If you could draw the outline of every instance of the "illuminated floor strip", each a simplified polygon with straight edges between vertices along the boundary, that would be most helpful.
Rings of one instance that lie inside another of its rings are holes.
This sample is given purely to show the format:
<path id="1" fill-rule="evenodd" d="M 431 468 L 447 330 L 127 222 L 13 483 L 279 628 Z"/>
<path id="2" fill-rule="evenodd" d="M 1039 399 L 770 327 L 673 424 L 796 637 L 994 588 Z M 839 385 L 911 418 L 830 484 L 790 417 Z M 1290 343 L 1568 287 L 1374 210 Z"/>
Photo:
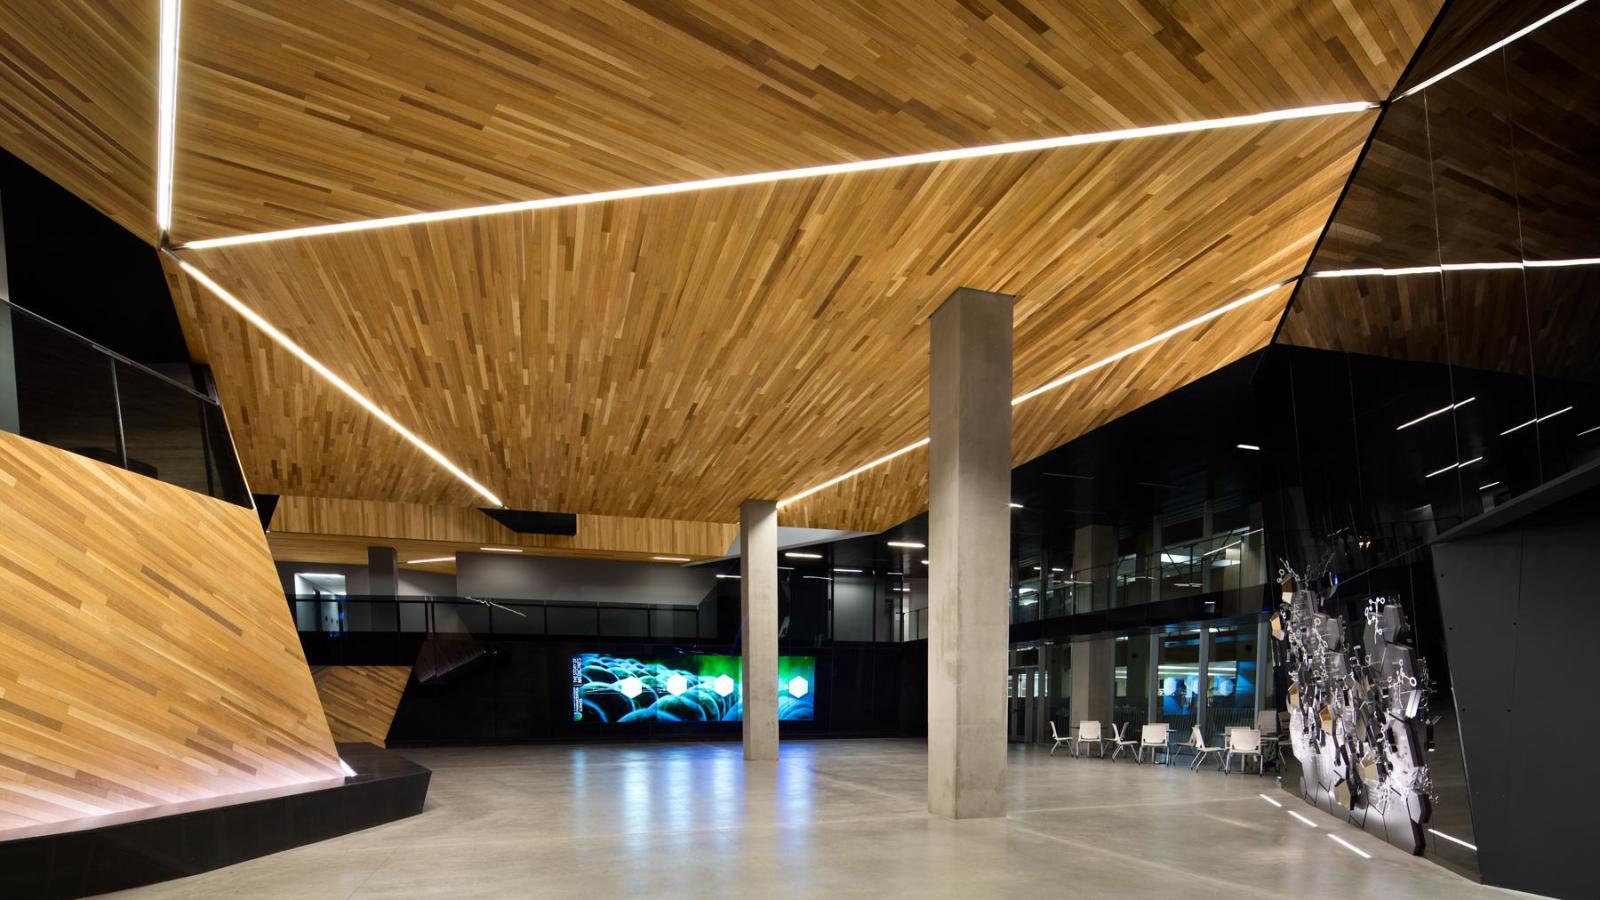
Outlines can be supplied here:
<path id="1" fill-rule="evenodd" d="M 1288 814 L 1309 827 L 1318 828 L 1317 824 L 1299 813 L 1291 810 Z"/>
<path id="2" fill-rule="evenodd" d="M 1427 830 L 1436 836 L 1476 852 L 1478 849 L 1475 845 L 1432 828 Z"/>
<path id="3" fill-rule="evenodd" d="M 1347 849 L 1365 859 L 1371 859 L 1371 855 L 1358 848 L 1346 840 L 1336 835 L 1330 833 L 1327 836 Z"/>
<path id="4" fill-rule="evenodd" d="M 1284 807 L 1282 803 L 1264 794 L 1258 794 L 1262 799 L 1276 807 L 1280 808 Z"/>
<path id="5" fill-rule="evenodd" d="M 1378 107 L 1374 102 L 1362 101 L 1272 111 L 1255 114 L 953 149 L 916 154 L 616 190 L 355 221 L 193 241 L 180 246 L 184 249 L 203 249 L 311 237 L 466 218 L 524 212 L 835 175 L 1073 147 L 1265 124 L 1281 121 L 1358 113 Z"/>

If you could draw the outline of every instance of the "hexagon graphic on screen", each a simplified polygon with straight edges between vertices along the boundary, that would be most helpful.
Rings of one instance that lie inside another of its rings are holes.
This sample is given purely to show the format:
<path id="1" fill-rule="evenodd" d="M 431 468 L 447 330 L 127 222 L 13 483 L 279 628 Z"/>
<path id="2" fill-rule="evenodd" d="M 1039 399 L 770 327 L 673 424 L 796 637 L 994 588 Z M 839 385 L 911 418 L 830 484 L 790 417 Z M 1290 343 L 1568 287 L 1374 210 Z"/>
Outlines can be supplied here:
<path id="1" fill-rule="evenodd" d="M 718 676 L 713 682 L 713 691 L 720 696 L 725 697 L 729 696 L 735 691 L 735 681 L 729 676 L 725 674 Z"/>
<path id="2" fill-rule="evenodd" d="M 688 682 L 686 677 L 682 674 L 675 673 L 669 676 L 666 680 L 665 685 L 668 693 L 674 696 L 679 696 L 685 693 L 688 688 Z"/>
<path id="3" fill-rule="evenodd" d="M 797 675 L 788 682 L 787 689 L 789 694 L 796 698 L 802 698 L 806 696 L 809 691 L 809 682 L 803 677 Z"/>
<path id="4" fill-rule="evenodd" d="M 622 694 L 630 699 L 638 697 L 642 692 L 643 688 L 641 680 L 638 677 L 630 676 L 623 679 L 618 682 L 618 689 Z"/>

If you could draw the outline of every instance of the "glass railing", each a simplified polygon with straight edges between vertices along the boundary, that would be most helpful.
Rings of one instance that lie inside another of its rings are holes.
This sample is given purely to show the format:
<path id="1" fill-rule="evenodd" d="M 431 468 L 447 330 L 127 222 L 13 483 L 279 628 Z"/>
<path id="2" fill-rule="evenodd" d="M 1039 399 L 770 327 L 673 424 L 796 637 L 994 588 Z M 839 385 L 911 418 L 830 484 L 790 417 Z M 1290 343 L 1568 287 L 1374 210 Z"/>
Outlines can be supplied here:
<path id="1" fill-rule="evenodd" d="M 7 301 L 0 300 L 0 316 L 9 321 L 11 366 L 0 366 L 0 427 L 25 437 L 203 494 L 248 507 L 252 505 L 218 401 L 167 375 L 134 361 Z"/>
<path id="2" fill-rule="evenodd" d="M 1253 587 L 1267 583 L 1265 530 L 1258 527 L 1237 529 L 1192 542 L 1170 545 L 1151 553 L 1128 556 L 1108 565 L 1086 568 L 1031 566 L 1017 583 L 1012 622 L 1032 621 Z"/>
<path id="3" fill-rule="evenodd" d="M 668 639 L 715 638 L 715 611 L 703 623 L 699 606 L 652 604 L 617 604 L 413 595 L 325 597 L 288 595 L 298 632 L 329 635 L 383 633 L 454 634 L 478 637 L 533 635 L 545 636 Z"/>

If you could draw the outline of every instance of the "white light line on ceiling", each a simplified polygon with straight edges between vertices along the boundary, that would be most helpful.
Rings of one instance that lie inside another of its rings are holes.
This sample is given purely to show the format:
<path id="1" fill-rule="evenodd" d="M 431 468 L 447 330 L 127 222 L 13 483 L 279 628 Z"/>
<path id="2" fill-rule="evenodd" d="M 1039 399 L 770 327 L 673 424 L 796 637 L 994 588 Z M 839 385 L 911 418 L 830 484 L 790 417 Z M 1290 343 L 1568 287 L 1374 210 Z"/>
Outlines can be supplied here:
<path id="1" fill-rule="evenodd" d="M 1239 449 L 1254 451 L 1258 451 L 1261 450 L 1261 446 L 1250 444 L 1240 443 L 1235 446 Z"/>
<path id="2" fill-rule="evenodd" d="M 1365 859 L 1371 859 L 1371 855 L 1360 849 L 1344 839 L 1331 833 L 1327 835 L 1333 840 L 1349 850 Z"/>
<path id="3" fill-rule="evenodd" d="M 173 174 L 175 151 L 175 124 L 177 109 L 178 44 L 180 27 L 180 0 L 162 0 L 160 13 L 158 96 L 158 142 L 156 204 L 156 218 L 159 231 L 164 234 L 170 230 L 172 221 Z"/>
<path id="4" fill-rule="evenodd" d="M 484 546 L 479 549 L 486 552 L 507 553 L 522 553 L 523 549 L 517 548 L 495 547 Z"/>
<path id="5" fill-rule="evenodd" d="M 194 250 L 343 233 L 473 217 L 531 211 L 767 183 L 1064 148 L 1248 126 L 1290 120 L 1357 113 L 1378 107 L 1374 102 L 1360 101 L 1280 110 L 1247 115 L 944 150 L 923 153 L 648 186 L 347 222 L 194 241 L 181 246 Z"/>
<path id="6" fill-rule="evenodd" d="M 926 549 L 925 543 L 910 541 L 887 541 L 886 545 L 892 547 L 908 549 Z"/>
<path id="7" fill-rule="evenodd" d="M 1518 40 L 1572 10 L 1584 5 L 1589 0 L 1574 0 L 1574 1 L 1451 66 L 1399 95 L 1396 99 L 1404 98 L 1423 90 L 1488 55 Z"/>
<path id="8" fill-rule="evenodd" d="M 1280 288 L 1292 283 L 1296 279 L 1288 279 L 1247 295 L 1166 330 L 1155 336 L 1140 342 L 1012 399 L 1013 407 L 1071 382 L 1087 374 L 1205 323 L 1234 310 L 1269 295 Z M 913 443 L 794 495 L 778 501 L 777 507 L 784 507 L 913 451 L 928 445 L 931 439 L 925 437 Z"/>
<path id="9" fill-rule="evenodd" d="M 1289 279 L 1259 290 L 1180 324 L 1158 334 L 1025 393 L 1011 400 L 1014 406 L 1068 383 L 1135 353 L 1199 326 L 1226 313 L 1262 298 L 1295 280 Z"/>
<path id="10" fill-rule="evenodd" d="M 692 560 L 688 557 L 670 556 L 653 556 L 652 559 L 656 561 L 679 563 L 689 562 Z"/>
<path id="11" fill-rule="evenodd" d="M 808 552 L 792 551 L 785 551 L 784 556 L 789 558 L 806 559 L 823 559 L 822 554 Z"/>
<path id="12" fill-rule="evenodd" d="M 495 507 L 505 506 L 498 497 L 435 449 L 318 360 L 255 311 L 194 266 L 173 256 L 171 257 L 181 269 L 259 330 L 292 354 L 378 419 L 415 446 L 443 468 L 473 489 Z"/>
<path id="13" fill-rule="evenodd" d="M 1462 462 L 1454 463 L 1429 473 L 1424 478 L 1431 478 L 1457 468 L 1464 468 L 1475 463 L 1482 461 L 1483 457 L 1481 456 Z"/>
<path id="14" fill-rule="evenodd" d="M 1542 260 L 1448 263 L 1440 265 L 1429 265 L 1389 268 L 1377 267 L 1325 270 L 1309 273 L 1316 278 L 1340 278 L 1373 276 L 1394 277 L 1455 271 L 1484 271 L 1575 267 L 1600 265 L 1600 257 Z"/>
<path id="15" fill-rule="evenodd" d="M 1475 851 L 1478 849 L 1475 845 L 1463 840 L 1439 831 L 1430 827 L 1429 832 L 1439 837 Z"/>
<path id="16" fill-rule="evenodd" d="M 1495 481 L 1480 485 L 1479 491 L 1482 491 L 1494 487 L 1500 484 L 1500 481 Z"/>
<path id="17" fill-rule="evenodd" d="M 1475 396 L 1454 404 L 1449 404 L 1436 410 L 1427 413 L 1403 424 L 1396 427 L 1396 431 L 1403 430 L 1428 419 L 1442 414 L 1458 408 L 1474 401 Z"/>
<path id="18" fill-rule="evenodd" d="M 1575 436 L 1584 436 L 1588 434 L 1592 433 L 1596 431 L 1600 431 L 1600 426 L 1597 426 L 1587 429 L 1576 434 Z"/>
<path id="19" fill-rule="evenodd" d="M 715 577 L 719 579 L 740 579 L 741 576 L 736 574 L 728 574 L 719 573 Z"/>
<path id="20" fill-rule="evenodd" d="M 1575 407 L 1569 406 L 1564 408 L 1543 416 L 1535 418 L 1519 424 L 1500 433 L 1500 436 L 1505 436 L 1535 423 L 1542 422 L 1560 415 L 1573 409 Z"/>
<path id="21" fill-rule="evenodd" d="M 407 560 L 405 564 L 410 565 L 449 562 L 456 561 L 454 556 L 430 558 L 411 560 Z"/>

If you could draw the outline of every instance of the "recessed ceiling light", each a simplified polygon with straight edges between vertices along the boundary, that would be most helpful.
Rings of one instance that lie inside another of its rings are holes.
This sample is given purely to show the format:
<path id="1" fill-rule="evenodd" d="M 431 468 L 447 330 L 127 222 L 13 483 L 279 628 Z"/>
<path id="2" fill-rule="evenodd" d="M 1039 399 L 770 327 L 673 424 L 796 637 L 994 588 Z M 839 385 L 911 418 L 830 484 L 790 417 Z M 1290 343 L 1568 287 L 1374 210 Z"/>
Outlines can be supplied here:
<path id="1" fill-rule="evenodd" d="M 1023 504 L 1015 502 L 1010 502 L 1009 507 L 1013 509 L 1020 509 L 1024 508 Z"/>
<path id="2" fill-rule="evenodd" d="M 792 551 L 785 551 L 784 556 L 788 558 L 805 559 L 810 559 L 815 560 L 824 558 L 822 554 L 808 552 Z"/>
<path id="3" fill-rule="evenodd" d="M 502 553 L 524 553 L 523 549 L 518 548 L 496 547 L 491 547 L 486 546 L 480 547 L 480 551 Z"/>
<path id="4" fill-rule="evenodd" d="M 456 557 L 451 556 L 410 560 L 405 562 L 409 565 L 449 562 L 454 562 Z"/>
<path id="5" fill-rule="evenodd" d="M 279 330 L 258 313 L 222 287 L 196 267 L 168 253 L 180 268 L 214 296 L 221 300 L 253 326 L 285 349 L 387 426 L 399 434 L 447 471 L 466 484 L 496 507 L 505 506 L 499 498 L 448 459 L 443 454 L 400 423 Z"/>
<path id="6" fill-rule="evenodd" d="M 1240 443 L 1236 445 L 1238 449 L 1258 451 L 1262 448 L 1260 446 L 1251 444 Z"/>
<path id="7" fill-rule="evenodd" d="M 686 562 L 690 562 L 692 558 L 675 556 L 653 556 L 652 559 L 657 561 L 666 562 L 673 562 L 677 563 Z"/>
<path id="8" fill-rule="evenodd" d="M 887 541 L 887 546 L 910 549 L 924 549 L 927 544 L 911 541 Z"/>
<path id="9" fill-rule="evenodd" d="M 925 566 L 930 565 L 929 560 L 925 559 L 923 559 L 922 561 L 921 559 L 921 564 Z"/>
<path id="10" fill-rule="evenodd" d="M 194 241 L 181 246 L 185 249 L 201 249 L 311 237 L 474 217 L 532 211 L 861 172 L 1106 143 L 1136 139 L 1258 125 L 1288 120 L 1360 113 L 1379 106 L 1371 101 L 1353 102 L 1296 108 L 1246 115 L 944 150 L 908 155 L 622 189 L 583 194 L 388 217 Z"/>
<path id="11" fill-rule="evenodd" d="M 863 570 L 851 568 L 834 568 L 833 572 L 837 574 L 862 574 Z"/>
<path id="12" fill-rule="evenodd" d="M 803 579 L 820 580 L 832 582 L 832 578 L 826 576 L 812 575 L 802 575 Z"/>
<path id="13" fill-rule="evenodd" d="M 715 577 L 719 579 L 740 579 L 741 576 L 737 574 L 732 574 L 718 573 Z"/>

